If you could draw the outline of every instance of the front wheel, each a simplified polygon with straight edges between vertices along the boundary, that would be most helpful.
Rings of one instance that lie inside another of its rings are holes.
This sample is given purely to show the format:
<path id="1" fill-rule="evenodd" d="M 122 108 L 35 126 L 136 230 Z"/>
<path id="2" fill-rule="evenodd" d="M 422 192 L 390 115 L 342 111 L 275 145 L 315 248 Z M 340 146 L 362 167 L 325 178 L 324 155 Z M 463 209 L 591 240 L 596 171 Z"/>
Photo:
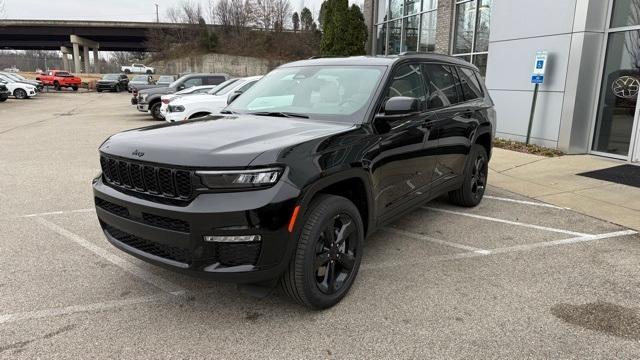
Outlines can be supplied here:
<path id="1" fill-rule="evenodd" d="M 75 92 L 76 90 L 77 92 L 79 88 L 76 86 L 72 86 L 72 90 Z"/>
<path id="2" fill-rule="evenodd" d="M 124 73 L 125 71 L 125 74 L 131 74 L 131 71 L 129 69 L 125 69 Z"/>
<path id="3" fill-rule="evenodd" d="M 475 207 L 480 203 L 484 195 L 486 189 L 488 176 L 488 157 L 485 149 L 482 145 L 475 144 L 472 148 L 465 169 L 463 182 L 460 188 L 449 193 L 449 199 L 454 204 L 466 207 Z"/>
<path id="4" fill-rule="evenodd" d="M 157 102 L 150 106 L 150 112 L 152 116 L 155 120 L 164 120 L 164 118 L 161 113 L 160 111 L 161 107 L 161 103 L 159 102 Z"/>
<path id="5" fill-rule="evenodd" d="M 154 73 L 150 70 L 148 70 L 147 69 L 146 74 L 150 75 Z"/>
<path id="6" fill-rule="evenodd" d="M 18 99 L 27 99 L 27 92 L 23 89 L 16 89 L 14 92 L 14 96 Z"/>
<path id="7" fill-rule="evenodd" d="M 0 97 L 0 103 L 3 102 L 4 102 L 9 98 L 5 97 Z"/>
<path id="8" fill-rule="evenodd" d="M 60 91 L 61 89 L 61 87 L 59 83 L 57 82 L 54 83 L 54 88 L 56 91 Z"/>
<path id="9" fill-rule="evenodd" d="M 319 309 L 324 309 L 335 305 L 345 296 L 351 287 L 357 275 L 361 261 L 364 241 L 364 229 L 360 213 L 354 204 L 346 198 L 332 195 L 320 195 L 311 204 L 301 228 L 296 251 L 293 255 L 289 266 L 281 280 L 281 285 L 284 291 L 294 300 L 310 308 Z"/>

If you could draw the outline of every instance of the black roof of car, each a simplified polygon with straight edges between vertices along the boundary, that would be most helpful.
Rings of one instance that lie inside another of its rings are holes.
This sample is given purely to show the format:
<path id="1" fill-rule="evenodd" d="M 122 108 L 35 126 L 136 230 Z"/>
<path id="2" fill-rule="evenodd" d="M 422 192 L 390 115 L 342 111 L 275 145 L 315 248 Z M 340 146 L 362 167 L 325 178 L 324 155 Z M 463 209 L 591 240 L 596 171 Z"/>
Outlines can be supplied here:
<path id="1" fill-rule="evenodd" d="M 457 57 L 431 53 L 405 53 L 407 54 L 384 56 L 365 56 L 343 57 L 320 57 L 288 63 L 280 67 L 290 67 L 312 65 L 332 65 L 337 66 L 342 65 L 346 66 L 361 65 L 391 65 L 396 62 L 409 59 L 412 60 L 433 61 L 465 66 L 477 69 L 474 65 Z"/>

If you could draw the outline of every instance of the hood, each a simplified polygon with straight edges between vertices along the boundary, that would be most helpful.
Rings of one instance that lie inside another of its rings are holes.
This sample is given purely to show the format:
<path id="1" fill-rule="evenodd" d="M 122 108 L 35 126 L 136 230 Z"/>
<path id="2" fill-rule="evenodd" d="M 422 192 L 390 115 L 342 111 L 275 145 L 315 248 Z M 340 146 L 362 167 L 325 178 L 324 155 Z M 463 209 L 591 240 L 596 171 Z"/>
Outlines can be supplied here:
<path id="1" fill-rule="evenodd" d="M 147 88 L 138 92 L 141 94 L 146 94 L 150 95 L 159 94 L 170 94 L 175 92 L 175 89 L 169 87 L 165 87 L 161 86 L 159 87 Z M 156 86 L 158 85 L 154 85 L 152 86 Z"/>
<path id="2" fill-rule="evenodd" d="M 97 83 L 100 84 L 114 84 L 119 82 L 115 80 L 114 80 L 98 80 Z"/>
<path id="3" fill-rule="evenodd" d="M 288 147 L 350 129 L 354 125 L 299 119 L 241 115 L 239 116 L 215 116 L 197 120 L 166 124 L 133 130 L 114 135 L 101 146 L 100 151 L 117 156 L 170 165 L 197 167 L 247 167 L 259 155 L 268 151 L 279 151 Z M 143 152 L 143 156 L 133 156 L 134 151 L 137 155 Z"/>

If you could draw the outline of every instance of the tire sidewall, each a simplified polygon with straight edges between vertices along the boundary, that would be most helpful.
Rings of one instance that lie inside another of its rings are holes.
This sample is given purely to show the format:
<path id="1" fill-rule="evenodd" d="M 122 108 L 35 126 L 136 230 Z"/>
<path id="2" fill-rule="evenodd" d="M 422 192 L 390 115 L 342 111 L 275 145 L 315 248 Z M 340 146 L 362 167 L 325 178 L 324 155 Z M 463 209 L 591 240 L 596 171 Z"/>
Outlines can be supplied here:
<path id="1" fill-rule="evenodd" d="M 298 247 L 298 253 L 304 251 L 304 261 L 302 279 L 304 279 L 302 284 L 298 284 L 302 289 L 306 302 L 315 308 L 327 308 L 333 306 L 343 298 L 347 294 L 357 277 L 361 262 L 364 243 L 364 229 L 359 211 L 352 202 L 345 198 L 336 196 L 324 197 L 314 204 L 311 211 L 306 219 L 300 237 L 306 237 L 307 246 L 303 248 Z M 314 264 L 316 255 L 315 249 L 317 240 L 324 229 L 328 226 L 335 216 L 341 213 L 345 213 L 349 215 L 356 224 L 357 240 L 357 252 L 355 260 L 354 268 L 349 280 L 345 283 L 339 291 L 334 294 L 329 295 L 322 293 L 316 284 Z M 317 222 L 313 219 L 320 219 Z"/>
<path id="2" fill-rule="evenodd" d="M 27 99 L 27 94 L 25 90 L 21 89 L 16 89 L 14 93 L 14 96 L 18 99 L 22 100 Z"/>
<path id="3" fill-rule="evenodd" d="M 155 120 L 163 120 L 162 115 L 161 117 L 160 110 L 161 104 L 159 103 L 154 103 L 151 107 L 150 109 L 151 115 Z"/>
<path id="4" fill-rule="evenodd" d="M 488 180 L 488 169 L 486 176 L 485 184 L 482 195 L 478 198 L 475 197 L 471 189 L 472 172 L 477 158 L 482 155 L 484 157 L 485 167 L 488 168 L 488 164 L 489 160 L 486 151 L 482 145 L 474 144 L 472 148 L 467 164 L 465 171 L 464 182 L 464 196 L 468 198 L 469 201 L 475 205 L 479 204 L 483 198 L 486 191 Z"/>

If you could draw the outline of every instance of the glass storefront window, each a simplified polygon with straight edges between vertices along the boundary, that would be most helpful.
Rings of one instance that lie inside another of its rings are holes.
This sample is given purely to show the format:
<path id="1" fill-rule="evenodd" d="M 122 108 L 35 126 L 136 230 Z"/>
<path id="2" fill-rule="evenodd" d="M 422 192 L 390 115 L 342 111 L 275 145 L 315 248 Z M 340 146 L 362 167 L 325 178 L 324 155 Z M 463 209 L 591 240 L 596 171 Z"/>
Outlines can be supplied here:
<path id="1" fill-rule="evenodd" d="M 474 0 L 456 4 L 456 12 L 455 31 L 453 49 L 454 54 L 464 54 L 472 52 L 475 26 L 476 12 L 476 1 Z"/>
<path id="2" fill-rule="evenodd" d="M 403 27 L 402 51 L 417 51 L 418 45 L 419 19 L 419 15 L 404 18 Z"/>
<path id="3" fill-rule="evenodd" d="M 480 0 L 479 3 L 477 19 L 477 25 L 475 33 L 475 52 L 487 52 L 489 47 L 490 24 L 491 10 L 492 0 Z"/>
<path id="4" fill-rule="evenodd" d="M 421 15 L 421 25 L 419 47 L 419 52 L 431 52 L 435 51 L 436 39 L 436 25 L 437 21 L 436 12 L 429 12 Z"/>
<path id="5" fill-rule="evenodd" d="M 473 56 L 473 60 L 472 63 L 477 67 L 478 67 L 480 73 L 483 78 L 485 77 L 486 73 L 488 58 L 488 54 L 477 54 Z"/>
<path id="6" fill-rule="evenodd" d="M 640 25 L 640 0 L 614 0 L 611 24 L 611 28 L 625 27 L 628 26 Z"/>
<path id="7" fill-rule="evenodd" d="M 378 25 L 376 28 L 376 54 L 379 55 L 384 55 L 386 52 L 386 42 L 387 28 L 387 24 L 381 24 L 383 25 Z"/>
<path id="8" fill-rule="evenodd" d="M 631 31 L 615 32 L 609 34 L 599 103 L 592 150 L 600 152 L 624 156 L 629 156 L 631 139 L 640 85 L 640 29 Z"/>
<path id="9" fill-rule="evenodd" d="M 405 6 L 404 4 L 405 14 L 403 15 L 411 15 L 420 12 L 421 1 L 419 0 L 405 0 Z"/>
<path id="10" fill-rule="evenodd" d="M 390 19 L 395 19 L 400 18 L 402 17 L 404 13 L 403 9 L 404 5 L 404 0 L 390 0 Z"/>
<path id="11" fill-rule="evenodd" d="M 381 23 L 385 22 L 389 20 L 389 10 L 388 1 L 378 1 L 377 18 L 377 23 Z"/>
<path id="12" fill-rule="evenodd" d="M 388 23 L 389 27 L 388 52 L 386 52 L 390 55 L 398 54 L 400 53 L 401 45 L 402 21 L 403 20 L 397 20 Z"/>

